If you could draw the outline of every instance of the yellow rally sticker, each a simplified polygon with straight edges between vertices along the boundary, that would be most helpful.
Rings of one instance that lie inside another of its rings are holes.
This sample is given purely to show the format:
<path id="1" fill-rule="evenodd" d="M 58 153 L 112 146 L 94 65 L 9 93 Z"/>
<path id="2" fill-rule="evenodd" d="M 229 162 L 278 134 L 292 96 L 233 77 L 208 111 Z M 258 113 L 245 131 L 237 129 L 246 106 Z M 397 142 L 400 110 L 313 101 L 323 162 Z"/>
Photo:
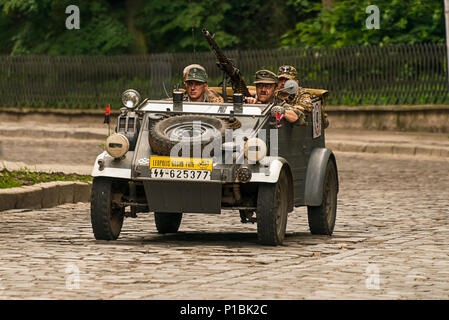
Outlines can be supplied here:
<path id="1" fill-rule="evenodd" d="M 212 159 L 192 158 L 170 157 L 165 157 L 157 156 L 150 158 L 150 168 L 158 168 L 179 169 L 202 170 L 207 170 L 212 171 L 212 167 L 213 161 Z"/>

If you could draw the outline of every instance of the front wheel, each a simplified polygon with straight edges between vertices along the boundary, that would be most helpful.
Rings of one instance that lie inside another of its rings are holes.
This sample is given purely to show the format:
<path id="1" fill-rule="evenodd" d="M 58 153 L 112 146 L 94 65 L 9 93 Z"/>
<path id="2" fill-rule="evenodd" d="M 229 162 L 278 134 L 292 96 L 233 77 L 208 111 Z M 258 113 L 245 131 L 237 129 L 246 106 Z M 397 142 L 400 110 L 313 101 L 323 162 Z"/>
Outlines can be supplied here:
<path id="1" fill-rule="evenodd" d="M 182 213 L 161 213 L 155 212 L 154 214 L 156 227 L 158 231 L 158 233 L 162 234 L 169 233 L 176 233 L 178 230 L 181 223 L 182 217 Z"/>
<path id="2" fill-rule="evenodd" d="M 288 208 L 288 177 L 284 169 L 282 170 L 277 183 L 261 183 L 259 186 L 256 218 L 257 216 L 257 230 L 259 242 L 265 245 L 281 245 L 284 239 L 287 224 Z"/>
<path id="3" fill-rule="evenodd" d="M 335 226 L 337 206 L 337 187 L 338 189 L 337 172 L 336 167 L 333 161 L 329 160 L 327 164 L 324 181 L 323 192 L 323 198 L 321 206 L 308 206 L 308 218 L 309 228 L 312 234 L 325 235 L 332 235 Z"/>
<path id="4" fill-rule="evenodd" d="M 105 177 L 97 177 L 93 179 L 91 198 L 91 222 L 94 235 L 97 240 L 116 240 L 121 232 L 125 213 L 124 207 L 118 207 L 112 203 L 113 194 L 121 190 L 116 190 L 117 186 L 115 186 L 113 179 Z"/>

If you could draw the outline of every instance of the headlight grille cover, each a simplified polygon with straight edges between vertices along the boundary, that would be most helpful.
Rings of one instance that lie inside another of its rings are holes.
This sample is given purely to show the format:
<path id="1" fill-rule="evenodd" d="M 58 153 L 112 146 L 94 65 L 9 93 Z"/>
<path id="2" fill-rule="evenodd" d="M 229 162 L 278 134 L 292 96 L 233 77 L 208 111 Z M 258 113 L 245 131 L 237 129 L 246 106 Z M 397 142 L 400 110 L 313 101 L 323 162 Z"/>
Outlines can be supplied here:
<path id="1" fill-rule="evenodd" d="M 245 156 L 248 160 L 256 162 L 259 161 L 265 157 L 267 153 L 267 148 L 266 144 L 262 139 L 256 138 L 251 138 L 246 141 L 244 150 L 245 154 Z"/>
<path id="2" fill-rule="evenodd" d="M 120 134 L 113 134 L 107 138 L 106 143 L 105 149 L 112 157 L 116 158 L 120 158 L 128 152 L 129 148 L 129 141 L 124 135 Z"/>

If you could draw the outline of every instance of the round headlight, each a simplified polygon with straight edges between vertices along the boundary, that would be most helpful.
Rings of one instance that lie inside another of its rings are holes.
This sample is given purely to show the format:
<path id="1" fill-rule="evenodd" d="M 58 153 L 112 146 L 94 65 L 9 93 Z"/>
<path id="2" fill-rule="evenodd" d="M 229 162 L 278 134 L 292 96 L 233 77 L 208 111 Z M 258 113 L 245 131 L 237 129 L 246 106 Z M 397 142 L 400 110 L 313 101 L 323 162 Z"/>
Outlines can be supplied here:
<path id="1" fill-rule="evenodd" d="M 265 157 L 267 153 L 267 148 L 266 143 L 262 140 L 258 138 L 251 138 L 246 141 L 244 151 L 245 156 L 248 160 L 256 162 L 259 161 Z"/>
<path id="2" fill-rule="evenodd" d="M 124 105 L 125 106 L 129 109 L 132 109 L 136 107 L 140 101 L 141 98 L 139 93 L 135 90 L 133 89 L 129 89 L 122 93 L 122 101 Z"/>
<path id="3" fill-rule="evenodd" d="M 128 152 L 129 148 L 129 141 L 124 135 L 120 134 L 113 134 L 106 139 L 106 144 L 105 148 L 108 153 L 113 157 L 116 158 L 120 158 Z"/>

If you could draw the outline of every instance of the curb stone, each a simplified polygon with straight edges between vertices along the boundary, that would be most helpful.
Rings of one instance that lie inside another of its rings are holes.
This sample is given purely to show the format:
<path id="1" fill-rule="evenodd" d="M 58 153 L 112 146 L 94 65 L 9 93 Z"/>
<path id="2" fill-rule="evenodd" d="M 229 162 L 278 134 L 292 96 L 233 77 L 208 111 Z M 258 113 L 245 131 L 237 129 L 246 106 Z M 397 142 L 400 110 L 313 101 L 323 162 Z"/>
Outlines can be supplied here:
<path id="1" fill-rule="evenodd" d="M 430 147 L 415 145 L 405 145 L 391 144 L 375 143 L 355 142 L 351 143 L 338 141 L 329 141 L 326 143 L 327 147 L 334 151 L 348 152 L 369 153 L 381 153 L 395 155 L 425 156 L 449 158 L 449 148 Z"/>
<path id="2" fill-rule="evenodd" d="M 90 198 L 92 183 L 90 182 L 54 181 L 56 182 L 49 182 L 28 186 L 4 189 L 0 189 L 0 211 L 15 209 L 36 209 L 52 207 L 66 203 L 89 202 Z"/>

